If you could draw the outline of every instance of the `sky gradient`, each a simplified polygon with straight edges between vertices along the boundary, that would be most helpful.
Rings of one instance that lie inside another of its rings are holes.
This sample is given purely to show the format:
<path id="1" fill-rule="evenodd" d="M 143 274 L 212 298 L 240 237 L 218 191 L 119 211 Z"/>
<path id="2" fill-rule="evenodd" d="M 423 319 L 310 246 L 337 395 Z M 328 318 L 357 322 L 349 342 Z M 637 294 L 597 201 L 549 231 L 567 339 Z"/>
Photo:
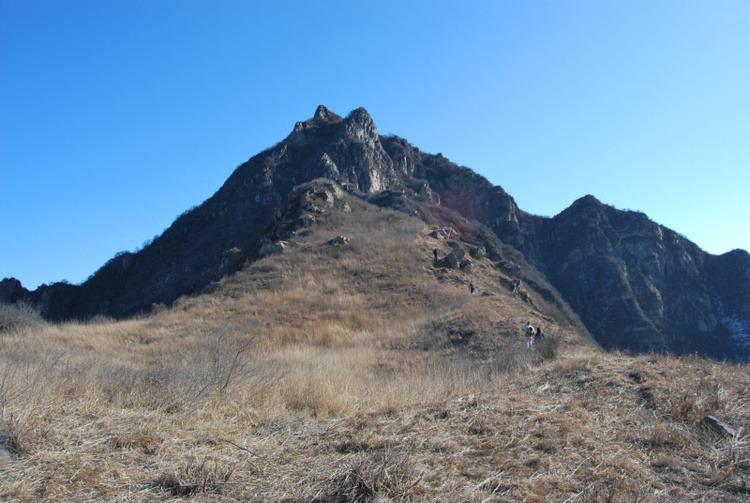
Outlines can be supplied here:
<path id="1" fill-rule="evenodd" d="M 287 136 L 295 121 L 310 117 L 319 103 L 342 115 L 361 105 L 369 110 L 381 133 L 401 135 L 423 150 L 441 154 L 476 171 L 507 190 L 525 211 L 552 216 L 586 193 L 616 207 L 641 210 L 715 254 L 750 245 L 750 1 L 517 2 L 312 2 L 68 1 L 0 0 L 0 277 L 16 276 L 29 288 L 57 280 L 82 281 L 118 251 L 133 250 L 166 228 L 178 214 L 211 196 L 239 163 Z"/>

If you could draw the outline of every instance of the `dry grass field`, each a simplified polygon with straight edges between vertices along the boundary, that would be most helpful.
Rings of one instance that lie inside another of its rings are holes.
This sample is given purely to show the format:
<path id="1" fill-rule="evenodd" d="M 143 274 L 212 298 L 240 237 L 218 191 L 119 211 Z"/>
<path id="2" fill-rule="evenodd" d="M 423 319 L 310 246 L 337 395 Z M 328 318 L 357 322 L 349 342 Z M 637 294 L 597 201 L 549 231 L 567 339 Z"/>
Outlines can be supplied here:
<path id="1" fill-rule="evenodd" d="M 508 291 L 501 274 L 488 259 L 476 260 L 471 272 L 433 268 L 432 248 L 446 252 L 445 242 L 428 237 L 423 222 L 363 204 L 348 214 L 335 214 L 293 240 L 286 252 L 259 260 L 219 283 L 211 292 L 185 299 L 142 318 L 47 324 L 23 308 L 3 307 L 0 323 L 0 500 L 9 501 L 405 501 L 645 502 L 700 501 L 747 501 L 750 496 L 750 374 L 749 368 L 696 359 L 604 353 L 532 295 L 531 304 Z M 517 327 L 528 319 L 543 326 L 558 346 L 527 350 Z M 734 436 L 722 435 L 705 425 L 704 416 L 713 415 L 738 430 Z M 338 247 L 325 242 L 339 233 L 348 236 L 351 244 Z M 467 281 L 473 281 L 481 293 L 469 297 Z"/>

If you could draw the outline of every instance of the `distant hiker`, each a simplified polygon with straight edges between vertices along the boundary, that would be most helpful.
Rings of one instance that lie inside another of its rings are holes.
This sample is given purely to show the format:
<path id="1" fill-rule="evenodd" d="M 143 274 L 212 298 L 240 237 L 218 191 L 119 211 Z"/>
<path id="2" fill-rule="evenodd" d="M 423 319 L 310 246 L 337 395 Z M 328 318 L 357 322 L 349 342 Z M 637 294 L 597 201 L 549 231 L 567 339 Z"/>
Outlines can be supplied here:
<path id="1" fill-rule="evenodd" d="M 433 250 L 433 262 L 436 263 L 437 263 L 438 259 L 438 249 L 436 248 L 434 249 Z"/>
<path id="2" fill-rule="evenodd" d="M 535 340 L 539 332 L 539 330 L 527 321 L 521 328 L 524 335 L 527 339 L 527 348 L 530 349 L 534 346 Z"/>
<path id="3" fill-rule="evenodd" d="M 475 286 L 472 281 L 471 283 L 470 281 L 469 287 L 469 291 L 471 296 L 473 296 L 476 290 Z"/>

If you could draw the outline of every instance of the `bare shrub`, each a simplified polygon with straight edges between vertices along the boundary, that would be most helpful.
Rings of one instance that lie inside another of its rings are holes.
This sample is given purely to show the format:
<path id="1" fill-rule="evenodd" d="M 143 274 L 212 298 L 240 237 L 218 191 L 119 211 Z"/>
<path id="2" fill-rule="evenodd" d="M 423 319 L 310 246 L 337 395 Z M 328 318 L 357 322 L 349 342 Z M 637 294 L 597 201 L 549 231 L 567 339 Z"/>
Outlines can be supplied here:
<path id="1" fill-rule="evenodd" d="M 33 404 L 38 402 L 52 382 L 58 384 L 64 381 L 59 372 L 63 362 L 63 353 L 54 351 L 40 355 L 24 350 L 9 351 L 4 347 L 5 351 L 0 359 L 0 448 L 16 456 L 24 454 L 28 449 L 29 440 L 35 427 L 35 422 L 42 420 Z"/>
<path id="2" fill-rule="evenodd" d="M 0 415 L 0 450 L 4 450 L 10 454 L 16 456 L 21 455 L 25 450 L 22 441 L 23 432 L 22 431 L 22 425 L 19 418 L 11 413 Z"/>
<path id="3" fill-rule="evenodd" d="M 588 503 L 600 502 L 623 503 L 645 502 L 650 500 L 647 487 L 640 487 L 636 481 L 629 480 L 623 476 L 618 477 L 609 475 L 598 479 L 586 487 L 583 491 L 576 495 L 575 499 L 572 498 L 568 501 L 578 501 Z"/>
<path id="4" fill-rule="evenodd" d="M 211 395 L 224 395 L 237 380 L 249 373 L 248 361 L 244 356 L 252 344 L 254 339 L 236 333 L 228 328 L 208 332 L 195 346 L 187 351 L 179 349 L 160 350 L 155 359 L 141 378 L 143 387 L 160 406 L 171 411 L 179 410 L 188 404 L 196 404 Z"/>
<path id="5" fill-rule="evenodd" d="M 168 492 L 174 496 L 189 496 L 196 493 L 221 493 L 231 477 L 235 469 L 234 464 L 212 457 L 204 457 L 199 463 L 196 458 L 191 456 L 176 472 L 162 474 L 153 483 L 154 487 Z"/>
<path id="6" fill-rule="evenodd" d="M 725 401 L 723 397 L 724 393 L 720 383 L 713 382 L 709 379 L 701 379 L 700 384 L 693 389 L 682 388 L 681 383 L 674 383 L 666 381 L 655 382 L 653 397 L 655 406 L 661 413 L 675 421 L 691 423 L 698 423 L 707 415 L 713 415 L 723 410 Z"/>
<path id="7" fill-rule="evenodd" d="M 26 303 L 21 302 L 12 304 L 0 303 L 0 332 L 6 332 L 17 329 L 27 327 L 31 328 L 40 326 L 45 323 L 37 309 Z"/>
<path id="8" fill-rule="evenodd" d="M 527 366 L 533 362 L 534 354 L 526 346 L 525 341 L 520 338 L 513 338 L 500 350 L 495 353 L 493 360 L 493 365 L 496 371 L 504 373 L 508 373 L 515 372 L 522 368 Z"/>
<path id="9" fill-rule="evenodd" d="M 534 346 L 538 355 L 540 356 L 542 360 L 551 360 L 556 358 L 557 356 L 560 345 L 560 340 L 558 336 L 554 335 L 546 335 L 536 342 Z"/>
<path id="10" fill-rule="evenodd" d="M 399 453 L 386 450 L 370 455 L 360 454 L 349 464 L 334 472 L 320 483 L 309 501 L 318 503 L 329 502 L 337 503 L 356 502 L 361 503 L 384 499 L 395 501 L 407 499 L 413 492 L 420 479 L 415 474 L 409 459 L 409 453 L 405 450 Z"/>

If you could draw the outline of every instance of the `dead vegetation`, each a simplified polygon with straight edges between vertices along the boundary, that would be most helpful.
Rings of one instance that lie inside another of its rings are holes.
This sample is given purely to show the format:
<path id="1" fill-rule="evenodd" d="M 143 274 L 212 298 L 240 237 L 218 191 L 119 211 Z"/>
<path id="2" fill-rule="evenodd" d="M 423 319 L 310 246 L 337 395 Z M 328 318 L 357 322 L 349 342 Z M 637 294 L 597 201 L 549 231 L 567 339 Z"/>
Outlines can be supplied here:
<path id="1" fill-rule="evenodd" d="M 432 248 L 447 249 L 444 242 L 424 236 L 419 221 L 351 201 L 354 218 L 339 214 L 294 239 L 284 254 L 267 257 L 228 277 L 209 294 L 185 299 L 144 319 L 47 324 L 31 316 L 31 322 L 7 324 L 0 335 L 0 501 L 182 500 L 209 501 L 623 501 L 745 501 L 750 493 L 749 374 L 747 367 L 700 360 L 600 353 L 572 329 L 506 290 L 491 259 L 476 260 L 471 272 L 437 270 L 432 265 Z M 544 327 L 548 337 L 528 351 L 517 329 L 527 318 Z M 728 437 L 704 426 L 704 416 L 712 414 L 738 431 Z M 324 244 L 340 233 L 351 241 L 342 247 Z M 469 279 L 478 287 L 478 294 L 470 297 L 466 288 Z"/>

